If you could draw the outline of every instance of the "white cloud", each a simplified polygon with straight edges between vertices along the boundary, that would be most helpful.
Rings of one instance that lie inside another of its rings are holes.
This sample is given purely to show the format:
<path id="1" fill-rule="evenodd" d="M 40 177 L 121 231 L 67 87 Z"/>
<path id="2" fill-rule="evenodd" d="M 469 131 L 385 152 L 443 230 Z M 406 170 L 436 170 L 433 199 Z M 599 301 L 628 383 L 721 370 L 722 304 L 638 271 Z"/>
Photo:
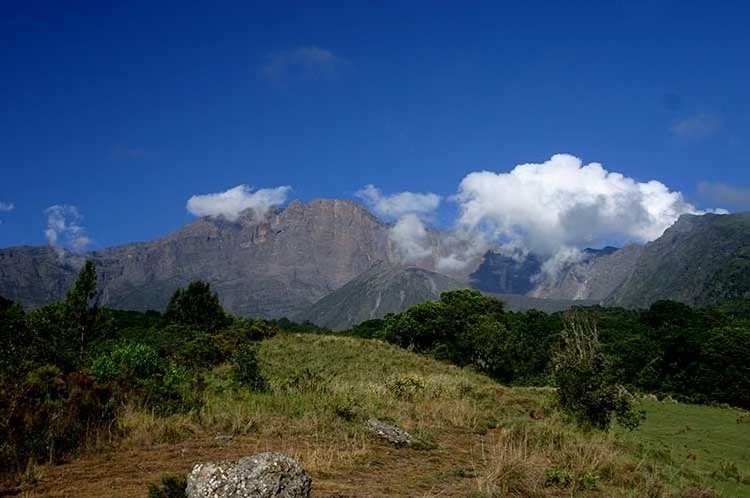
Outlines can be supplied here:
<path id="1" fill-rule="evenodd" d="M 442 198 L 434 193 L 416 193 L 405 191 L 400 193 L 387 196 L 382 194 L 379 189 L 372 185 L 368 185 L 354 194 L 361 199 L 377 214 L 384 217 L 393 218 L 399 218 L 408 214 L 427 215 L 435 211 L 438 207 Z"/>
<path id="2" fill-rule="evenodd" d="M 459 203 L 461 213 L 457 224 L 468 233 L 486 237 L 494 242 L 507 243 L 548 257 L 573 248 L 604 245 L 614 240 L 643 242 L 655 239 L 683 213 L 700 213 L 693 205 L 685 201 L 681 193 L 672 191 L 658 181 L 640 182 L 616 172 L 609 172 L 599 163 L 583 164 L 580 159 L 571 155 L 559 154 L 540 164 L 521 164 L 506 174 L 487 171 L 471 173 L 464 178 L 454 199 Z"/>
<path id="3" fill-rule="evenodd" d="M 72 205 L 58 204 L 46 208 L 44 212 L 47 217 L 47 227 L 44 232 L 49 244 L 58 249 L 65 248 L 77 252 L 83 251 L 93 242 L 86 233 L 85 228 L 80 224 L 83 218 L 78 211 L 77 207 Z"/>
<path id="4" fill-rule="evenodd" d="M 0 212 L 7 212 L 12 211 L 15 207 L 14 203 L 0 201 Z"/>
<path id="5" fill-rule="evenodd" d="M 423 223 L 417 215 L 413 214 L 408 214 L 401 217 L 391 229 L 389 233 L 390 240 L 394 243 L 397 252 L 403 262 L 412 263 L 432 255 L 428 233 Z"/>
<path id="6" fill-rule="evenodd" d="M 676 122 L 671 126 L 670 131 L 677 136 L 684 138 L 698 140 L 706 138 L 718 132 L 721 127 L 721 121 L 718 116 L 708 113 L 701 113 L 690 116 L 688 116 Z"/>
<path id="7" fill-rule="evenodd" d="M 187 211 L 195 216 L 222 217 L 230 221 L 236 221 L 239 217 L 241 212 L 248 209 L 252 210 L 256 220 L 262 220 L 271 208 L 283 204 L 286 200 L 288 195 L 291 190 L 291 186 L 282 186 L 274 188 L 254 190 L 247 185 L 240 185 L 223 192 L 192 196 L 187 202 Z"/>
<path id="8" fill-rule="evenodd" d="M 261 74 L 270 81 L 283 82 L 292 79 L 317 79 L 335 76 L 343 60 L 329 50 L 313 45 L 296 47 L 291 50 L 276 53 L 271 55 L 268 60 L 261 68 Z"/>

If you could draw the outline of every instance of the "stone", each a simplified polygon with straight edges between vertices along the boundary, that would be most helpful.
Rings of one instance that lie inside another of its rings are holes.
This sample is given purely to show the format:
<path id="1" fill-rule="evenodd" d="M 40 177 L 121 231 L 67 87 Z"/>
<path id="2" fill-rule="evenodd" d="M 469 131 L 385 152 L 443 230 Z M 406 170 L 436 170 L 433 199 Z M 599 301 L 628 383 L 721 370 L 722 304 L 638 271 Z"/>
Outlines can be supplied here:
<path id="1" fill-rule="evenodd" d="M 297 460 L 284 454 L 276 452 L 266 452 L 243 458 L 237 461 L 212 462 L 198 463 L 188 476 L 186 494 L 188 498 L 308 498 L 311 492 L 312 478 L 301 466 Z"/>
<path id="2" fill-rule="evenodd" d="M 374 435 L 384 440 L 397 447 L 411 446 L 419 442 L 419 440 L 404 430 L 396 426 L 390 425 L 377 419 L 372 418 L 367 420 L 366 424 Z"/>

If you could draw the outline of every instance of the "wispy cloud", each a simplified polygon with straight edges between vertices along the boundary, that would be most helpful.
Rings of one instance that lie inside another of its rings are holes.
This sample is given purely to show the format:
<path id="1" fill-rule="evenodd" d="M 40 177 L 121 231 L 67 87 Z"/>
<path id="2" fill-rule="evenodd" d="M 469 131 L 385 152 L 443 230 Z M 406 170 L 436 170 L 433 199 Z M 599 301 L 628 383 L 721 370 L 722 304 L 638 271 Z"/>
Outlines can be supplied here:
<path id="1" fill-rule="evenodd" d="M 192 196 L 187 202 L 187 211 L 195 216 L 222 217 L 230 221 L 236 221 L 244 210 L 251 210 L 256 221 L 261 221 L 272 207 L 283 204 L 291 190 L 291 186 L 281 186 L 276 188 L 255 190 L 247 185 L 240 185 L 222 192 L 198 195 Z"/>
<path id="2" fill-rule="evenodd" d="M 0 212 L 8 212 L 14 210 L 15 206 L 13 203 L 0 201 Z"/>
<path id="3" fill-rule="evenodd" d="M 705 139 L 719 132 L 721 128 L 721 120 L 717 115 L 709 113 L 700 113 L 685 117 L 677 121 L 670 127 L 670 131 L 675 135 L 681 138 L 696 140 Z"/>
<path id="4" fill-rule="evenodd" d="M 275 83 L 286 83 L 292 80 L 312 80 L 333 77 L 337 75 L 342 63 L 343 59 L 329 50 L 313 45 L 294 48 L 287 51 L 275 53 L 269 56 L 267 62 L 260 68 L 261 76 Z"/>
<path id="5" fill-rule="evenodd" d="M 700 196 L 712 202 L 740 206 L 750 205 L 750 187 L 738 187 L 732 186 L 719 182 L 700 182 L 698 185 L 698 192 Z"/>
<path id="6" fill-rule="evenodd" d="M 44 212 L 47 217 L 47 227 L 44 232 L 49 244 L 56 249 L 60 249 L 64 248 L 77 252 L 81 252 L 88 248 L 92 242 L 81 223 L 83 219 L 76 206 L 63 204 L 59 204 L 48 207 Z"/>
<path id="7" fill-rule="evenodd" d="M 396 223 L 390 228 L 389 237 L 397 253 L 404 262 L 412 263 L 431 255 L 432 251 L 427 230 L 422 219 L 428 217 L 438 209 L 442 197 L 433 193 L 417 193 L 406 191 L 390 195 L 383 195 L 379 189 L 373 185 L 368 185 L 354 194 L 362 200 L 378 215 L 390 219 L 397 219 Z"/>
<path id="8" fill-rule="evenodd" d="M 439 195 L 432 193 L 417 193 L 406 191 L 390 195 L 383 195 L 378 188 L 373 185 L 368 185 L 354 194 L 362 200 L 378 215 L 390 218 L 398 218 L 407 214 L 426 215 L 435 211 L 439 206 L 441 199 Z"/>

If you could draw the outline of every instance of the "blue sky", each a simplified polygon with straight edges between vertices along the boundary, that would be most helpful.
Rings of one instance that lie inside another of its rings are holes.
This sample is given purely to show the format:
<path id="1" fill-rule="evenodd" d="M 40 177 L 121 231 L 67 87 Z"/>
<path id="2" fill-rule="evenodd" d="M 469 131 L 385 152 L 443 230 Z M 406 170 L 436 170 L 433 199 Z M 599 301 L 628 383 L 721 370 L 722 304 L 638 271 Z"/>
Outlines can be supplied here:
<path id="1" fill-rule="evenodd" d="M 264 190 L 290 186 L 285 199 L 361 198 L 375 207 L 380 200 L 361 196 L 363 187 L 373 184 L 384 198 L 406 191 L 438 195 L 443 202 L 423 223 L 452 227 L 465 203 L 478 198 L 463 181 L 472 172 L 508 173 L 521 163 L 545 164 L 557 153 L 567 153 L 641 183 L 655 178 L 697 210 L 720 207 L 738 211 L 750 207 L 750 31 L 746 26 L 750 10 L 743 2 L 628 1 L 623 2 L 358 2 L 27 2 L 4 2 L 0 28 L 0 246 L 47 243 L 51 231 L 67 244 L 92 249 L 162 236 L 195 218 L 185 206 L 193 195 L 223 192 L 241 185 Z M 612 241 L 646 232 L 603 230 Z M 393 221 L 406 212 L 379 210 Z"/>

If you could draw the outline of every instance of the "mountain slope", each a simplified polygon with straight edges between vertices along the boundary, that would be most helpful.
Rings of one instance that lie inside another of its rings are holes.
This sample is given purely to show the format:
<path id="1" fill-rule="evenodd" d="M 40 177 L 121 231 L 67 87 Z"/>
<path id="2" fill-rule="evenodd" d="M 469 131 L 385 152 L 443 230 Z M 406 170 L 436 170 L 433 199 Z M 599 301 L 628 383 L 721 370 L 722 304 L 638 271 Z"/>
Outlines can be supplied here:
<path id="1" fill-rule="evenodd" d="M 684 215 L 659 238 L 645 246 L 630 277 L 614 292 L 608 301 L 612 304 L 631 307 L 644 307 L 659 299 L 671 299 L 698 306 L 710 304 L 729 298 L 750 298 L 750 212 L 724 215 L 711 214 L 701 215 Z"/>
<path id="2" fill-rule="evenodd" d="M 556 275 L 552 276 L 546 275 L 539 279 L 535 288 L 529 295 L 539 298 L 549 299 L 578 300 L 590 300 L 599 301 L 607 298 L 631 275 L 644 247 L 634 244 L 630 244 L 620 249 L 608 248 L 598 251 L 588 249 L 583 259 L 564 268 Z"/>
<path id="3" fill-rule="evenodd" d="M 342 330 L 368 319 L 380 318 L 389 313 L 396 313 L 422 301 L 438 299 L 442 292 L 467 286 L 459 281 L 421 268 L 393 265 L 380 262 L 339 289 L 324 297 L 296 317 L 300 321 L 308 320 L 318 325 L 337 330 Z"/>
<path id="4" fill-rule="evenodd" d="M 356 202 L 341 200 L 317 200 L 309 203 L 292 202 L 285 209 L 272 213 L 260 223 L 247 213 L 234 222 L 217 219 L 201 218 L 164 237 L 150 242 L 124 245 L 95 252 L 89 255 L 95 262 L 99 271 L 102 296 L 109 306 L 128 309 L 163 308 L 176 288 L 196 278 L 208 281 L 219 294 L 223 305 L 232 313 L 268 317 L 291 316 L 368 269 L 374 262 L 391 260 L 387 227 Z M 51 248 L 13 248 L 0 250 L 0 295 L 20 300 L 27 306 L 35 306 L 60 298 L 75 272 L 70 256 L 59 258 Z"/>
<path id="5" fill-rule="evenodd" d="M 58 251 L 48 246 L 38 247 L 20 246 L 0 250 L 0 295 L 12 300 L 20 302 L 29 307 L 37 307 L 49 302 L 63 297 L 68 288 L 72 286 L 84 260 Z"/>

